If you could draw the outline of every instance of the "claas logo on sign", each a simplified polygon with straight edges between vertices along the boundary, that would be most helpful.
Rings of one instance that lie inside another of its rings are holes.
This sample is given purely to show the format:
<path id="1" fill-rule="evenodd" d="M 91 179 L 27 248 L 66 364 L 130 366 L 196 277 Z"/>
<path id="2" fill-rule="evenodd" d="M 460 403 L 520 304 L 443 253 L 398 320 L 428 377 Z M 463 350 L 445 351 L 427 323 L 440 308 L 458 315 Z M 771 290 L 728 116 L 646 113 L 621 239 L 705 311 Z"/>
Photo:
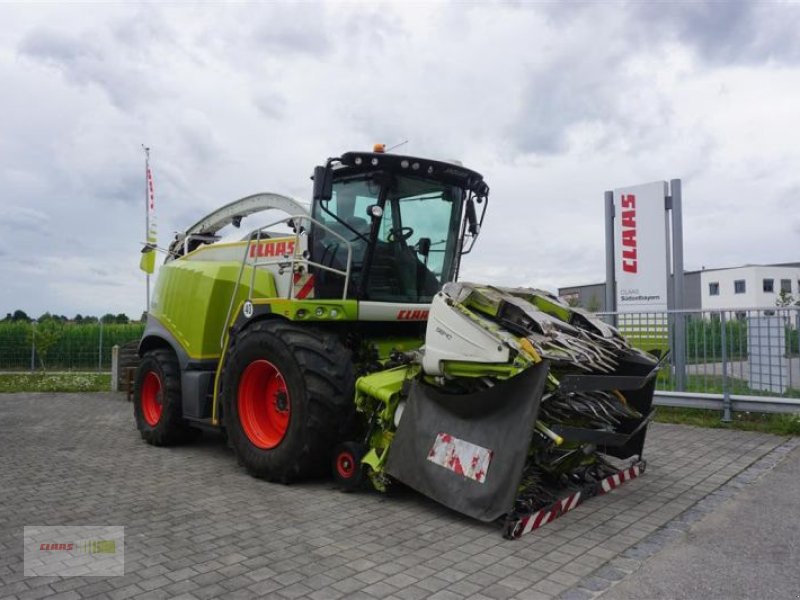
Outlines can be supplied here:
<path id="1" fill-rule="evenodd" d="M 622 247 L 622 270 L 629 273 L 637 273 L 638 264 L 637 255 L 636 220 L 636 199 L 634 194 L 624 194 L 621 199 Z"/>

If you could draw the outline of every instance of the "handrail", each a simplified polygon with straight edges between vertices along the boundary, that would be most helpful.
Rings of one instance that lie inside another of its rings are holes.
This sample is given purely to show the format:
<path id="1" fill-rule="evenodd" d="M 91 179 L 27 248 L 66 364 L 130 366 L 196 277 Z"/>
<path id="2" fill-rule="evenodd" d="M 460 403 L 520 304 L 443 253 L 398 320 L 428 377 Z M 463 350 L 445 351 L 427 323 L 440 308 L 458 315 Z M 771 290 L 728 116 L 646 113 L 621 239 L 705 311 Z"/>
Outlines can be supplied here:
<path id="1" fill-rule="evenodd" d="M 232 316 L 241 281 L 253 243 L 258 247 L 262 241 L 261 234 L 267 229 L 282 224 L 291 222 L 294 229 L 294 246 L 291 257 L 287 254 L 282 257 L 275 257 L 260 261 L 256 251 L 252 265 L 251 279 L 248 295 L 248 301 L 252 301 L 255 284 L 255 273 L 257 268 L 279 265 L 281 270 L 290 269 L 291 275 L 287 299 L 293 298 L 295 290 L 294 274 L 298 263 L 307 267 L 312 266 L 344 277 L 342 300 L 346 300 L 351 274 L 353 249 L 351 242 L 325 224 L 307 215 L 292 215 L 253 230 L 248 234 L 242 262 L 232 294 L 220 340 L 220 346 L 223 347 Z M 334 268 L 309 260 L 308 250 L 298 257 L 297 251 L 299 247 L 300 235 L 308 231 L 300 226 L 303 221 L 308 221 L 312 225 L 319 227 L 343 242 L 347 250 L 347 262 L 344 270 Z"/>

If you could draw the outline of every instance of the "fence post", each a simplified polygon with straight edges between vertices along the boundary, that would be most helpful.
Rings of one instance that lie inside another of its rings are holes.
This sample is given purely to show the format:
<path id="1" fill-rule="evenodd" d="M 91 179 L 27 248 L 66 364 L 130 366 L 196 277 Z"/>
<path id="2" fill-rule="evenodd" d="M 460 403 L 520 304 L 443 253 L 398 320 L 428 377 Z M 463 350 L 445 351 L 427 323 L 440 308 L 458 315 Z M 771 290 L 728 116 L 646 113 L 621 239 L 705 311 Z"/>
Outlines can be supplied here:
<path id="1" fill-rule="evenodd" d="M 30 368 L 31 372 L 35 371 L 35 341 L 36 331 L 35 327 L 37 322 L 35 320 L 31 322 L 31 359 Z"/>
<path id="2" fill-rule="evenodd" d="M 728 387 L 727 364 L 727 354 L 726 341 L 727 339 L 725 311 L 720 311 L 721 335 L 722 380 L 723 400 L 723 412 L 722 421 L 727 423 L 732 421 L 731 412 L 731 401 Z"/>
<path id="3" fill-rule="evenodd" d="M 111 349 L 111 391 L 116 392 L 119 390 L 119 345 L 114 345 Z"/>
<path id="4" fill-rule="evenodd" d="M 685 391 L 686 385 L 686 323 L 685 325 L 686 313 L 675 313 L 674 332 L 675 353 L 674 360 L 676 375 L 676 387 L 678 391 Z"/>
<path id="5" fill-rule="evenodd" d="M 101 317 L 100 321 L 99 336 L 98 364 L 98 372 L 102 370 L 102 358 L 103 336 L 103 322 Z"/>

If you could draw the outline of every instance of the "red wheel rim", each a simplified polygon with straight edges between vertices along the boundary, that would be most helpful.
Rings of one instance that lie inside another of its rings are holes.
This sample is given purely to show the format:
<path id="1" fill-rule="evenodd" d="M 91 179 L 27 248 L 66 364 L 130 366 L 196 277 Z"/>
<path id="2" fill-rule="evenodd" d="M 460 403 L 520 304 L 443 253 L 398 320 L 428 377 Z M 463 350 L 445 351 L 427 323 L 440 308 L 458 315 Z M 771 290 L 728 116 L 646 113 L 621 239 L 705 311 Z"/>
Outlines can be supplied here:
<path id="1" fill-rule="evenodd" d="M 148 371 L 145 376 L 142 386 L 141 395 L 141 406 L 144 419 L 147 424 L 152 427 L 156 426 L 160 420 L 163 411 L 162 394 L 162 385 L 159 377 L 154 371 Z"/>
<path id="2" fill-rule="evenodd" d="M 270 449 L 279 445 L 284 438 L 289 425 L 291 408 L 290 399 L 285 381 L 280 371 L 269 361 L 261 359 L 250 363 L 241 377 L 238 393 L 238 412 L 243 431 L 252 444 L 261 449 Z"/>
<path id="3" fill-rule="evenodd" d="M 354 474 L 356 470 L 355 458 L 351 452 L 343 451 L 337 456 L 336 463 L 337 474 L 344 479 L 350 479 Z"/>

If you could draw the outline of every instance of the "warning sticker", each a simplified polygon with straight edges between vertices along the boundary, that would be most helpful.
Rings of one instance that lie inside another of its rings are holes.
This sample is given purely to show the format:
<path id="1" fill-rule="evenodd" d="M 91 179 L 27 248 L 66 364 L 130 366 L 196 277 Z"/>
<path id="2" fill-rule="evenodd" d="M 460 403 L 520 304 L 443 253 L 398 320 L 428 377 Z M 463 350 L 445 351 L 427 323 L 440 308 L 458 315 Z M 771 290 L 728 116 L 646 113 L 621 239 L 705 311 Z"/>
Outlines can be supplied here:
<path id="1" fill-rule="evenodd" d="M 452 471 L 481 483 L 485 481 L 490 462 L 493 456 L 493 451 L 488 449 L 454 437 L 445 433 L 439 433 L 428 455 L 428 460 Z"/>

